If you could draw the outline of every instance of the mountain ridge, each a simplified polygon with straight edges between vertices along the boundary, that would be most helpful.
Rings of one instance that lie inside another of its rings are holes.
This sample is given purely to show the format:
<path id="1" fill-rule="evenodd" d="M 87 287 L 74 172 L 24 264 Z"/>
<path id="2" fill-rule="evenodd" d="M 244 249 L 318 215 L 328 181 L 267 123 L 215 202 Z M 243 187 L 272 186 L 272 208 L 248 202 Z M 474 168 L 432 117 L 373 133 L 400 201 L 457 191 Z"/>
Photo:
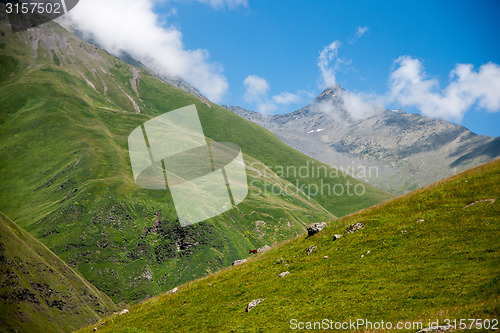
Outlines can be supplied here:
<path id="1" fill-rule="evenodd" d="M 169 75 L 162 75 L 155 73 L 155 71 L 147 66 L 142 62 L 133 57 L 132 55 L 124 51 L 123 51 L 116 57 L 123 61 L 135 67 L 147 70 L 149 72 L 155 75 L 163 81 L 173 86 L 183 90 L 195 96 L 208 103 L 209 101 L 198 89 L 189 83 L 185 81 L 182 77 Z M 104 49 L 92 36 L 86 34 L 79 30 L 75 29 L 70 25 L 64 27 L 80 39 L 85 41 L 90 44 L 94 45 L 99 48 Z"/>
<path id="2" fill-rule="evenodd" d="M 339 86 L 326 89 L 305 107 L 290 113 L 272 116 L 264 115 L 238 107 L 224 106 L 229 110 L 268 129 L 285 142 L 307 155 L 333 166 L 376 167 L 379 171 L 376 177 L 359 178 L 395 194 L 402 194 L 461 171 L 488 161 L 500 155 L 500 139 L 473 133 L 462 126 L 453 124 L 444 120 L 431 118 L 398 110 L 394 111 L 373 108 L 358 120 L 350 114 L 345 104 L 345 95 L 349 93 Z"/>

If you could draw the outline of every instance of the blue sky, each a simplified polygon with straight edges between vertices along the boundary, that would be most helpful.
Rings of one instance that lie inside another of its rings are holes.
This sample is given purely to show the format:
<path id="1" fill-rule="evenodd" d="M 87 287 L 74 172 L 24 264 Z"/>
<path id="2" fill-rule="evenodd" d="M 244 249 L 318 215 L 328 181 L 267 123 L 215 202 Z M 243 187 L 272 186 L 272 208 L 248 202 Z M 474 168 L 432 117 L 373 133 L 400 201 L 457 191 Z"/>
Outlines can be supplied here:
<path id="1" fill-rule="evenodd" d="M 168 1 L 134 0 L 145 5 L 156 17 L 156 26 L 175 36 L 179 53 L 178 57 L 191 57 L 189 64 L 165 63 L 163 67 L 173 70 L 184 67 L 199 68 L 201 72 L 185 70 L 178 73 L 220 104 L 238 105 L 249 109 L 275 113 L 291 112 L 307 104 L 326 86 L 318 64 L 319 52 L 336 41 L 327 70 L 333 74 L 336 83 L 369 101 L 378 101 L 388 108 L 402 108 L 409 112 L 418 112 L 447 119 L 465 126 L 478 134 L 500 136 L 500 66 L 500 44 L 499 1 L 260 1 L 230 0 Z M 143 53 L 130 52 L 131 45 L 118 45 L 115 38 L 108 48 L 112 51 L 126 50 L 140 59 Z M 166 47 L 161 59 L 176 58 L 167 52 L 173 48 Z M 74 21 L 85 21 L 85 15 L 75 14 Z M 75 11 L 84 3 L 98 0 L 81 0 Z M 447 94 L 447 90 L 460 91 L 459 95 Z M 97 28 L 89 28 L 93 34 L 100 34 Z M 455 104 L 465 110 L 454 112 Z M 405 89 L 396 90 L 398 84 L 403 84 Z M 450 80 L 452 70 L 457 74 Z M 120 30 L 120 22 L 114 25 Z M 401 74 L 396 80 L 395 72 Z"/>

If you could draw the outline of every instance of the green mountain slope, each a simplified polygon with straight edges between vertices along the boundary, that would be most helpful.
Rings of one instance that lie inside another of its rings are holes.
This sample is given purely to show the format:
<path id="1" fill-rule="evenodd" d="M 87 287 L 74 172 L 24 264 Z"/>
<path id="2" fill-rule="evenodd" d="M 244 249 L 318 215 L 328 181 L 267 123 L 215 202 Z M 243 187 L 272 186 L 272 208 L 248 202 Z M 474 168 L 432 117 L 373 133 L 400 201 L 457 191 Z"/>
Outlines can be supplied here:
<path id="1" fill-rule="evenodd" d="M 69 332 L 95 322 L 101 317 L 115 310 L 115 306 L 111 299 L 93 286 L 78 273 L 73 270 L 45 246 L 19 227 L 0 212 L 0 332 Z"/>
<path id="2" fill-rule="evenodd" d="M 332 222 L 320 234 L 307 238 L 303 236 L 280 245 L 242 265 L 181 286 L 178 293 L 159 296 L 130 308 L 126 316 L 105 318 L 101 332 L 286 332 L 310 322 L 326 320 L 336 322 L 347 322 L 362 319 L 372 322 L 391 322 L 395 328 L 398 322 L 422 322 L 422 327 L 428 327 L 429 320 L 444 325 L 446 320 L 481 319 L 491 327 L 493 318 L 498 323 L 500 313 L 500 219 L 500 159 L 377 206 Z M 252 299 L 265 299 L 249 312 L 244 312 L 247 305 Z M 347 233 L 345 228 L 356 223 L 364 223 L 364 227 L 352 233 Z M 317 246 L 309 256 L 305 251 L 311 246 Z M 358 326 L 358 331 L 369 330 L 369 326 Z M 414 326 L 403 331 L 417 331 L 420 327 Z M 285 271 L 291 272 L 283 278 L 278 275 Z M 336 241 L 334 234 L 342 234 Z M 350 326 L 343 331 L 352 331 Z"/>
<path id="3" fill-rule="evenodd" d="M 303 231 L 308 223 L 334 218 L 377 203 L 392 197 L 385 192 L 328 169 L 328 176 L 311 173 L 320 164 L 287 146 L 267 131 L 214 104 L 209 103 L 164 83 L 146 71 L 135 68 L 97 48 L 80 40 L 53 22 L 18 34 L 10 32 L 5 18 L 0 18 L 0 208 L 19 225 L 39 239 L 72 267 L 78 269 L 84 277 L 117 301 L 134 302 L 229 265 L 236 259 L 248 256 L 248 250 L 282 241 Z M 180 228 L 170 195 L 167 191 L 141 189 L 134 183 L 128 155 L 127 138 L 133 129 L 155 116 L 192 104 L 196 105 L 206 136 L 213 140 L 233 142 L 241 146 L 248 167 L 249 195 L 238 207 L 220 216 L 186 228 Z M 345 193 L 334 195 L 318 191 L 326 183 L 328 188 L 346 189 Z M 293 172 L 280 173 L 280 166 L 296 170 L 302 167 L 306 171 L 299 175 Z M 352 194 L 355 185 L 365 190 L 362 196 Z M 286 194 L 282 188 L 291 188 Z"/>

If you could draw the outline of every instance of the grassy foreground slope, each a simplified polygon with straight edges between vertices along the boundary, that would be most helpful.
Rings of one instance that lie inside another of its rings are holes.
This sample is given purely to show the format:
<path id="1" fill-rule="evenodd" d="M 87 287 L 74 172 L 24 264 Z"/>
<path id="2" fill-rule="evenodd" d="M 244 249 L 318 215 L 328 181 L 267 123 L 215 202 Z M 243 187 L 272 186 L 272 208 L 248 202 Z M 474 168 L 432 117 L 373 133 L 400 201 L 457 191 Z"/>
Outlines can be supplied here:
<path id="1" fill-rule="evenodd" d="M 78 273 L 72 269 L 46 247 L 14 223 L 0 212 L 0 332 L 69 332 L 96 321 L 101 317 L 110 313 L 116 308 L 110 298 L 93 286 Z"/>
<path id="2" fill-rule="evenodd" d="M 132 307 L 127 315 L 105 318 L 99 332 L 290 332 L 290 320 L 295 319 L 301 322 L 320 321 L 324 319 L 343 322 L 360 318 L 375 322 L 422 322 L 426 328 L 429 320 L 451 320 L 465 318 L 500 319 L 500 159 L 374 207 L 348 216 L 330 223 L 321 233 L 308 238 L 302 236 L 282 244 L 246 263 L 181 286 L 178 293 L 158 296 Z M 263 297 L 263 302 L 249 312 L 244 312 L 248 302 Z M 363 223 L 365 227 L 353 233 L 346 233 L 346 228 L 355 223 Z M 310 255 L 305 254 L 309 246 L 318 246 Z M 277 275 L 288 270 L 290 275 L 281 278 Z M 341 238 L 334 241 L 334 234 L 342 234 Z M 80 332 L 90 332 L 89 327 Z"/>
<path id="3" fill-rule="evenodd" d="M 380 202 L 390 197 L 388 193 L 341 174 L 317 177 L 312 171 L 315 161 L 284 144 L 268 131 L 214 104 L 166 84 L 146 71 L 130 66 L 98 48 L 82 41 L 55 23 L 49 23 L 27 31 L 13 34 L 5 17 L 0 14 L 0 209 L 16 223 L 40 240 L 72 267 L 115 301 L 135 302 L 230 265 L 236 259 L 248 256 L 248 250 L 282 241 L 302 232 L 309 223 L 333 218 Z M 140 189 L 134 182 L 128 154 L 127 138 L 131 131 L 153 117 L 192 104 L 196 105 L 206 136 L 213 140 L 233 142 L 241 147 L 248 165 L 249 197 L 236 208 L 210 220 L 181 229 L 168 191 Z M 308 192 L 307 185 L 321 186 L 322 182 L 339 191 L 347 183 L 363 185 L 367 191 L 361 196 L 344 193 L 333 196 L 313 188 Z M 272 172 L 279 166 L 308 169 L 301 177 L 291 171 L 282 175 Z M 287 193 L 279 190 L 286 187 L 292 190 Z"/>

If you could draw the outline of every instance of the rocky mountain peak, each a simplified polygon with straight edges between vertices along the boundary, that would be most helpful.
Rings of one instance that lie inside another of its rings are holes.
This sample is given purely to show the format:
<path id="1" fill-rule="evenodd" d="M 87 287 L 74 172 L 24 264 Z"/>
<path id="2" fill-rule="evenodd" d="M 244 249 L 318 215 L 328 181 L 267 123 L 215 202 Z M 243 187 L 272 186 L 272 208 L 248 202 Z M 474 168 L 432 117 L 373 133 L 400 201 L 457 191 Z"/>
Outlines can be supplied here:
<path id="1" fill-rule="evenodd" d="M 318 95 L 314 101 L 315 102 L 317 103 L 327 101 L 341 101 L 342 99 L 343 93 L 346 91 L 339 85 L 337 84 L 332 87 L 329 87 L 324 90 L 320 95 Z"/>
<path id="2" fill-rule="evenodd" d="M 324 119 L 329 118 L 328 122 L 333 121 L 337 123 L 352 123 L 354 120 L 346 109 L 344 101 L 344 97 L 346 92 L 340 85 L 337 84 L 327 88 L 322 92 L 308 105 L 298 111 L 301 115 L 307 115 L 311 116 L 315 114 L 318 115 L 323 115 Z M 315 124 L 318 125 L 325 125 L 323 124 Z"/>

